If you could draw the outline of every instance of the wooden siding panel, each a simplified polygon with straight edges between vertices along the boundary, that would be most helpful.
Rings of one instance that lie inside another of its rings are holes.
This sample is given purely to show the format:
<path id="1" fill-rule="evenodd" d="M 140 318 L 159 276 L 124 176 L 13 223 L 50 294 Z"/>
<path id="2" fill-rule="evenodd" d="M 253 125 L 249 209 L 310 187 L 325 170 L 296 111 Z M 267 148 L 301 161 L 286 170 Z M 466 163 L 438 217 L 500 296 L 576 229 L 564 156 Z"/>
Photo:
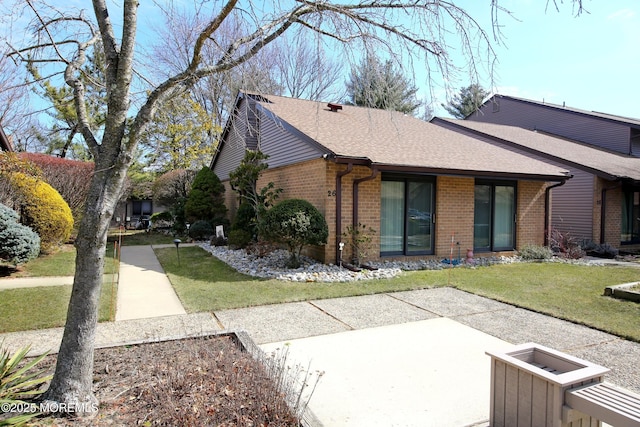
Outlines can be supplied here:
<path id="1" fill-rule="evenodd" d="M 629 126 L 569 111 L 532 104 L 505 98 L 499 98 L 499 106 L 489 103 L 483 106 L 479 113 L 471 115 L 468 120 L 516 126 L 534 130 L 540 130 L 598 146 L 625 154 L 630 154 L 630 133 Z"/>
<path id="2" fill-rule="evenodd" d="M 594 178 L 592 174 L 576 169 L 569 170 L 574 176 L 562 186 L 555 188 L 551 190 L 551 206 L 552 218 L 551 222 L 553 227 L 563 232 L 568 232 L 574 238 L 589 240 L 594 240 L 593 232 Z"/>
<path id="3" fill-rule="evenodd" d="M 260 148 L 264 153 L 269 155 L 268 163 L 270 168 L 274 168 L 319 158 L 324 154 L 319 148 L 303 140 L 286 130 L 283 124 L 273 119 L 273 116 L 260 113 Z"/>

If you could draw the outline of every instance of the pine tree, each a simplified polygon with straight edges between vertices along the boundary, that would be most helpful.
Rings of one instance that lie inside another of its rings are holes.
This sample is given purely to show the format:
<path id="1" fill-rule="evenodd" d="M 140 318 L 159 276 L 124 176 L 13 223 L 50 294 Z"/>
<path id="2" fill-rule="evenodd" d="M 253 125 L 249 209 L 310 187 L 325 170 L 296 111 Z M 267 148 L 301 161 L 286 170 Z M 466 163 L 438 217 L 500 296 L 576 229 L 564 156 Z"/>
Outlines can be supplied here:
<path id="1" fill-rule="evenodd" d="M 369 55 L 357 66 L 352 68 L 350 78 L 346 84 L 350 103 L 354 105 L 387 110 L 393 110 L 414 115 L 421 104 L 416 97 L 417 89 L 390 60 L 382 62 L 374 56 Z"/>
<path id="2" fill-rule="evenodd" d="M 477 111 L 482 104 L 484 98 L 490 94 L 478 84 L 473 84 L 465 88 L 461 88 L 459 93 L 455 95 L 451 101 L 447 104 L 441 104 L 449 114 L 458 119 L 463 119 Z"/>
<path id="3" fill-rule="evenodd" d="M 224 203 L 224 198 L 225 188 L 215 173 L 208 167 L 203 167 L 198 173 L 194 179 L 193 186 L 190 192 L 185 205 L 185 215 L 190 222 L 202 220 L 212 223 L 222 223 L 226 222 L 225 217 L 227 209 Z"/>

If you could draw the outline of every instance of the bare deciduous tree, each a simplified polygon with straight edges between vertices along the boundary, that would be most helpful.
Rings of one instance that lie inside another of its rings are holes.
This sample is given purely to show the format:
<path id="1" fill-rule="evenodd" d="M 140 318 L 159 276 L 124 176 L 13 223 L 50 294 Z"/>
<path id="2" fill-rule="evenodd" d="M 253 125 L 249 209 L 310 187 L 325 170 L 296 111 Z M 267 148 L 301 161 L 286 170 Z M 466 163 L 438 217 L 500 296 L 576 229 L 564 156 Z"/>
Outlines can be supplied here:
<path id="1" fill-rule="evenodd" d="M 340 99 L 341 76 L 344 68 L 344 64 L 333 58 L 326 52 L 320 34 L 310 38 L 299 32 L 299 33 L 281 37 L 277 42 L 273 50 L 273 67 L 271 71 L 274 80 L 278 81 L 288 96 L 318 101 L 325 100 L 336 100 Z"/>
<path id="2" fill-rule="evenodd" d="M 0 123 L 7 133 L 12 135 L 15 140 L 15 136 L 29 127 L 30 123 L 30 116 L 28 87 L 24 83 L 24 76 L 23 67 L 17 66 L 4 52 L 0 58 Z"/>
<path id="3" fill-rule="evenodd" d="M 93 353 L 107 234 L 111 218 L 125 182 L 126 172 L 132 163 L 139 136 L 145 131 L 162 101 L 177 95 L 206 77 L 220 75 L 247 64 L 267 46 L 287 32 L 296 29 L 323 36 L 332 49 L 358 49 L 364 44 L 395 53 L 404 52 L 415 57 L 422 56 L 422 65 L 431 73 L 452 74 L 456 68 L 449 51 L 450 46 L 458 46 L 475 60 L 463 59 L 462 67 L 471 66 L 471 74 L 475 73 L 480 60 L 475 54 L 482 52 L 488 55 L 488 65 L 492 64 L 492 38 L 464 9 L 446 1 L 383 0 L 334 3 L 326 0 L 284 1 L 274 2 L 268 10 L 262 2 L 227 0 L 223 2 L 195 2 L 201 15 L 210 17 L 193 26 L 192 44 L 184 47 L 189 60 L 176 71 L 145 91 L 133 102 L 136 76 L 134 71 L 139 0 L 106 1 L 92 0 L 94 19 L 76 10 L 45 9 L 44 2 L 26 1 L 35 18 L 36 38 L 31 46 L 16 48 L 12 56 L 33 63 L 37 62 L 60 66 L 66 83 L 72 88 L 81 132 L 95 161 L 95 169 L 76 243 L 78 253 L 73 288 L 55 373 L 45 398 L 88 412 L 97 410 L 96 399 L 92 392 Z M 90 51 L 99 41 L 104 52 L 107 113 L 103 133 L 95 133 L 88 118 L 86 92 L 82 71 Z M 226 22 L 236 22 L 239 36 L 229 38 L 219 33 Z M 120 21 L 115 25 L 109 10 L 120 6 Z M 491 11 L 500 11 L 497 0 L 490 0 Z"/>

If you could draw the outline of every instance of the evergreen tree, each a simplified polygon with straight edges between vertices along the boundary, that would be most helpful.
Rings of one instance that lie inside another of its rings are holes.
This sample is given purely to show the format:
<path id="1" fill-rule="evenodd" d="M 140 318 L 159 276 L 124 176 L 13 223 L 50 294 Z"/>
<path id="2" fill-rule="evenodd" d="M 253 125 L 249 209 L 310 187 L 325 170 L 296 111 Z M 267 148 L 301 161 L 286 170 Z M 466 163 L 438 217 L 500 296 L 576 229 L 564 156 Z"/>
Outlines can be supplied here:
<path id="1" fill-rule="evenodd" d="M 463 119 L 467 117 L 471 114 L 477 111 L 482 104 L 484 98 L 490 94 L 478 84 L 473 84 L 465 88 L 461 88 L 459 93 L 455 95 L 451 101 L 447 104 L 441 104 L 449 114 L 458 119 Z"/>
<path id="2" fill-rule="evenodd" d="M 417 89 L 390 60 L 382 62 L 374 56 L 369 55 L 357 66 L 352 68 L 350 77 L 346 84 L 349 101 L 352 105 L 362 106 L 387 110 L 393 110 L 414 115 L 421 104 L 416 97 Z"/>
<path id="3" fill-rule="evenodd" d="M 37 133 L 36 137 L 46 146 L 46 153 L 55 155 L 62 158 L 71 157 L 78 160 L 91 160 L 91 154 L 82 141 L 76 138 L 81 136 L 81 128 L 74 101 L 74 93 L 73 88 L 65 84 L 61 86 L 56 86 L 51 78 L 41 76 L 39 69 L 32 63 L 27 63 L 27 69 L 37 84 L 34 91 L 53 106 L 47 113 L 52 120 L 50 127 L 44 134 Z M 103 80 L 105 66 L 104 55 L 101 49 L 96 49 L 94 55 L 87 55 L 87 60 L 82 70 L 81 78 L 85 86 L 87 103 L 86 114 L 91 128 L 94 132 L 104 125 L 106 114 L 106 88 L 98 83 Z"/>
<path id="4" fill-rule="evenodd" d="M 203 167 L 198 173 L 194 179 L 193 186 L 185 204 L 185 214 L 188 220 L 192 223 L 199 220 L 204 220 L 214 224 L 226 223 L 225 217 L 227 209 L 224 203 L 224 198 L 225 188 L 215 173 L 208 167 Z"/>

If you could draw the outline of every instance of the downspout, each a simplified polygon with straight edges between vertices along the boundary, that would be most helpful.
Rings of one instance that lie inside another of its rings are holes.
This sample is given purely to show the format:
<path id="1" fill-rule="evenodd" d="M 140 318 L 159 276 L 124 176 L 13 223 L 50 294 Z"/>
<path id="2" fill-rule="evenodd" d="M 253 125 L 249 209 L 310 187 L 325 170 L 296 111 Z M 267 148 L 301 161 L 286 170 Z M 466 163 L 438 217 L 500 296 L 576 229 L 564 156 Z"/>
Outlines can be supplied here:
<path id="1" fill-rule="evenodd" d="M 341 219 L 342 211 L 342 198 L 341 194 L 342 180 L 341 182 L 342 177 L 352 172 L 353 168 L 353 163 L 349 162 L 346 169 L 342 171 L 338 171 L 336 174 L 336 228 L 335 245 L 336 265 L 340 257 L 339 245 L 341 238 L 341 233 L 342 223 Z"/>
<path id="2" fill-rule="evenodd" d="M 600 228 L 600 244 L 605 244 L 605 228 L 606 206 L 606 195 L 608 190 L 612 190 L 620 187 L 620 184 L 614 186 L 602 188 L 601 193 L 601 205 Z"/>
<path id="3" fill-rule="evenodd" d="M 358 193 L 359 189 L 359 184 L 363 182 L 375 179 L 378 173 L 378 169 L 374 166 L 375 167 L 371 167 L 371 174 L 365 177 L 356 179 L 353 180 L 352 209 L 352 224 L 353 230 L 358 230 L 359 228 L 358 211 L 359 213 L 359 197 Z M 354 245 L 352 256 L 359 258 L 358 248 Z"/>
<path id="4" fill-rule="evenodd" d="M 554 185 L 550 186 L 545 189 L 545 206 L 544 227 L 545 231 L 544 240 L 544 246 L 549 246 L 550 237 L 551 233 L 550 222 L 550 193 L 552 189 L 559 187 L 565 184 L 567 180 L 564 180 Z"/>
<path id="5" fill-rule="evenodd" d="M 352 223 L 353 227 L 358 227 L 359 200 L 358 191 L 360 183 L 371 180 L 375 179 L 378 173 L 378 169 L 375 166 L 371 168 L 371 173 L 369 176 L 353 180 L 353 202 L 352 209 L 353 207 L 352 218 Z"/>

